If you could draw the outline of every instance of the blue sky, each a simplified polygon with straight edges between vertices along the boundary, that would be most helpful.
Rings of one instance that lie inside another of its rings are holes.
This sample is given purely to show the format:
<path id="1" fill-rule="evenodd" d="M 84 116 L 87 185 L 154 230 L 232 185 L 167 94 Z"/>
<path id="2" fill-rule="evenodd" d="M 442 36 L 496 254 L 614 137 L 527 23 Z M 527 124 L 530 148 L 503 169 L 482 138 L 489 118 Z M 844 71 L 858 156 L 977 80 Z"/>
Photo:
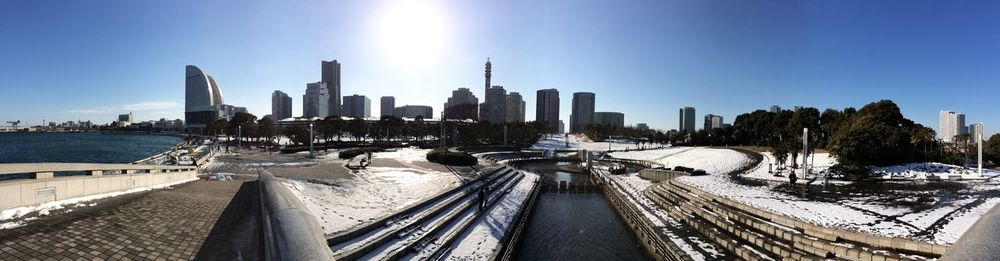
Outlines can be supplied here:
<path id="1" fill-rule="evenodd" d="M 985 122 L 988 133 L 997 133 L 1000 72 L 1000 1 L 393 1 L 0 1 L 0 89 L 4 94 L 0 106 L 0 121 L 20 120 L 39 125 L 42 119 L 60 121 L 81 119 L 107 123 L 118 113 L 133 112 L 138 119 L 183 118 L 184 65 L 194 64 L 216 77 L 227 103 L 246 107 L 257 115 L 270 114 L 270 92 L 281 89 L 293 96 L 295 115 L 301 112 L 301 97 L 308 82 L 319 81 L 320 60 L 338 59 L 343 65 L 343 95 L 362 94 L 373 99 L 373 114 L 378 112 L 378 96 L 396 95 L 397 104 L 432 105 L 437 113 L 452 89 L 468 86 L 482 100 L 483 64 L 487 56 L 494 61 L 493 82 L 525 96 L 528 121 L 534 118 L 535 90 L 556 87 L 561 93 L 563 119 L 567 121 L 572 91 L 597 92 L 596 111 L 624 111 L 627 123 L 645 122 L 658 129 L 677 128 L 677 107 L 696 106 L 699 126 L 704 113 L 720 114 L 730 124 L 737 114 L 778 104 L 786 108 L 799 105 L 827 108 L 859 107 L 880 99 L 894 99 L 907 117 L 936 129 L 938 112 L 943 109 L 966 113 L 968 122 Z"/>

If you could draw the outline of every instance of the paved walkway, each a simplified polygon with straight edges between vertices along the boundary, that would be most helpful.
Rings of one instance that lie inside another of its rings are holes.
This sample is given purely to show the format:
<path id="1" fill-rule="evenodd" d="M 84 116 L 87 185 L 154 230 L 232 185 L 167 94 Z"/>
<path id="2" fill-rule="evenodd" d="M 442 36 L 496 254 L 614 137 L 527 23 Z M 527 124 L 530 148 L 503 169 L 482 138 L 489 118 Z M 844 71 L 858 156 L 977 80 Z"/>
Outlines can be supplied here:
<path id="1" fill-rule="evenodd" d="M 133 194 L 95 201 L 95 206 L 72 207 L 70 211 L 60 211 L 29 222 L 26 226 L 8 230 L 0 230 L 0 260 L 193 260 L 252 260 L 259 259 L 259 230 L 254 213 L 256 202 L 256 182 L 244 176 L 243 180 L 227 181 L 200 180 L 180 185 L 173 188 Z"/>

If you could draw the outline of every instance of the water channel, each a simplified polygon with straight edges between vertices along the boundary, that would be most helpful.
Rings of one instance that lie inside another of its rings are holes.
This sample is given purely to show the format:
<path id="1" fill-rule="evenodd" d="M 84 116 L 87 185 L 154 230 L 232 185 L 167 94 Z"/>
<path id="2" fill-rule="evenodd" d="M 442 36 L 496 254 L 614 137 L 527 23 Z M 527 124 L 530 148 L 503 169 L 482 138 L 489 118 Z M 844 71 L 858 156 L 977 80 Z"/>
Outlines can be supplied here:
<path id="1" fill-rule="evenodd" d="M 565 193 L 547 192 L 540 193 L 515 252 L 515 260 L 650 260 L 632 232 L 618 215 L 613 207 L 602 193 Z M 559 169 L 573 163 L 537 162 L 528 162 L 518 165 L 522 169 L 527 170 L 558 182 L 589 182 L 585 174 L 575 174 Z"/>

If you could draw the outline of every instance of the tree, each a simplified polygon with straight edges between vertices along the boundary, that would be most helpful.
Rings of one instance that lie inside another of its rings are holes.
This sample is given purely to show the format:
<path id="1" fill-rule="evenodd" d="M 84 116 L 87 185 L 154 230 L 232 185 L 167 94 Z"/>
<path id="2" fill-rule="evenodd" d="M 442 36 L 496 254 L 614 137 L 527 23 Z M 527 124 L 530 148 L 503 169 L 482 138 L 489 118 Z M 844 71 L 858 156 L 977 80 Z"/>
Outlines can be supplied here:
<path id="1" fill-rule="evenodd" d="M 307 126 L 300 124 L 296 124 L 282 128 L 282 133 L 289 138 L 290 141 L 297 145 L 304 145 L 310 143 L 310 132 Z"/>
<path id="2" fill-rule="evenodd" d="M 257 122 L 258 128 L 258 135 L 266 140 L 268 144 L 272 143 L 277 135 L 277 130 L 274 123 L 273 119 L 270 117 L 264 117 Z"/>
<path id="3" fill-rule="evenodd" d="M 1000 134 L 993 134 L 984 145 L 984 160 L 988 160 L 996 164 L 1000 163 Z"/>
<path id="4" fill-rule="evenodd" d="M 839 129 L 833 138 L 830 151 L 838 160 L 838 168 L 848 173 L 867 176 L 867 166 L 887 166 L 901 163 L 911 156 L 906 153 L 908 148 L 912 148 L 910 130 L 916 125 L 903 117 L 898 108 L 892 101 L 882 100 L 865 106 L 854 115 L 849 123 Z"/>
<path id="5" fill-rule="evenodd" d="M 347 129 L 348 133 L 353 137 L 356 142 L 360 142 L 364 140 L 367 136 L 368 131 L 367 126 L 364 120 L 360 118 L 354 118 L 348 122 Z"/>

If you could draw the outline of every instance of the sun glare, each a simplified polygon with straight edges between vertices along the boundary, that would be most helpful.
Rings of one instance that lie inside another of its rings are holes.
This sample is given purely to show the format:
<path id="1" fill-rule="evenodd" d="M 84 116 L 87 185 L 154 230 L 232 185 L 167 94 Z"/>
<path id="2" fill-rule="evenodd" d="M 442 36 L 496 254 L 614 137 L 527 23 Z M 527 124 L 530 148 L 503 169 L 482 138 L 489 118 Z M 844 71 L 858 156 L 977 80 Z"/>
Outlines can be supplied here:
<path id="1" fill-rule="evenodd" d="M 383 54 L 390 63 L 413 68 L 416 65 L 426 65 L 436 63 L 442 56 L 448 42 L 447 22 L 441 9 L 428 1 L 398 1 L 389 3 L 382 11 L 378 17 L 377 27 L 379 46 Z"/>

